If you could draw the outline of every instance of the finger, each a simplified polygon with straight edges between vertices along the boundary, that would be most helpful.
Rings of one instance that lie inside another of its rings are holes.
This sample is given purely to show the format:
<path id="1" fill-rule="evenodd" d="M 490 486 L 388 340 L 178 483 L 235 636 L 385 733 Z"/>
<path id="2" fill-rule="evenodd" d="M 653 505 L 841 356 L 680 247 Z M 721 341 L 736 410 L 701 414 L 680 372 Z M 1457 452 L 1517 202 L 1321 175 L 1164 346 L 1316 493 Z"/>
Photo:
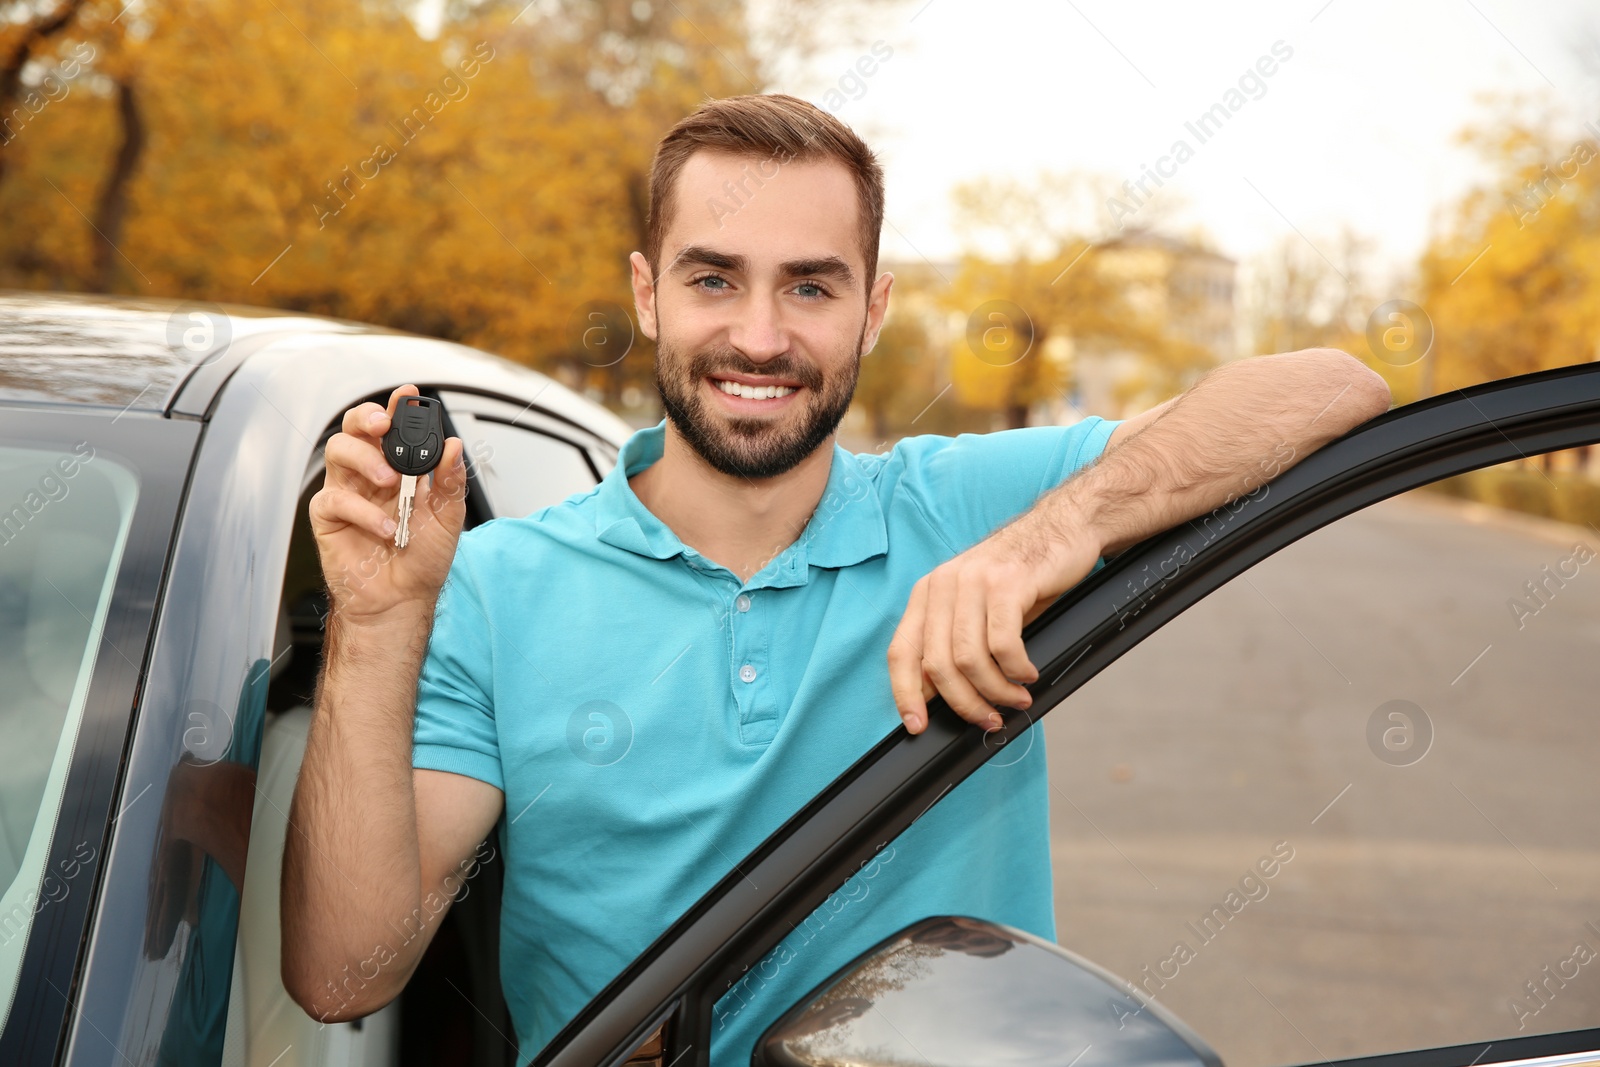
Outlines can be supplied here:
<path id="1" fill-rule="evenodd" d="M 346 411 L 341 424 L 341 432 L 351 435 L 375 440 L 387 431 L 388 415 L 384 408 L 373 402 L 366 402 Z M 373 434 L 374 426 L 381 424 L 383 429 Z"/>
<path id="2" fill-rule="evenodd" d="M 1031 699 L 1025 688 L 1008 680 L 993 656 L 989 647 L 990 611 L 988 582 L 974 569 L 970 568 L 957 578 L 957 590 L 952 622 L 952 658 L 955 666 L 979 694 L 993 705 L 1005 704 L 1015 707 L 1027 707 Z"/>
<path id="3" fill-rule="evenodd" d="M 445 451 L 438 456 L 438 465 L 427 479 L 427 500 L 431 509 L 436 511 L 453 501 L 467 501 L 467 477 L 466 448 L 459 437 L 445 437 Z"/>
<path id="4" fill-rule="evenodd" d="M 930 578 L 926 624 L 924 630 L 923 667 L 945 700 L 959 716 L 969 722 L 989 728 L 1000 725 L 999 716 L 956 665 L 953 652 L 953 632 L 957 602 L 957 583 L 953 575 L 936 571 Z"/>
<path id="5" fill-rule="evenodd" d="M 380 539 L 392 538 L 397 524 L 382 507 L 361 495 L 348 489 L 333 487 L 325 487 L 315 494 L 310 502 L 309 513 L 313 523 L 326 529 L 352 525 Z"/>
<path id="6" fill-rule="evenodd" d="M 379 446 L 371 440 L 341 432 L 330 438 L 324 450 L 325 465 L 327 473 L 326 484 L 339 488 L 351 489 L 369 496 L 376 496 L 374 486 L 397 486 L 400 477 L 386 461 Z"/>
<path id="7" fill-rule="evenodd" d="M 465 467 L 462 461 L 462 441 L 456 437 L 451 437 L 446 440 L 438 465 L 426 479 L 418 480 L 418 505 L 425 504 L 429 512 L 436 513 L 463 500 L 466 489 Z"/>
<path id="8" fill-rule="evenodd" d="M 420 395 L 420 390 L 414 385 L 408 384 L 396 388 L 391 394 L 385 407 L 368 401 L 346 412 L 341 428 L 345 433 L 377 439 L 387 433 L 397 406 L 402 397 Z"/>
<path id="9" fill-rule="evenodd" d="M 1012 595 L 1008 595 L 1003 589 L 991 593 L 988 604 L 987 640 L 990 654 L 1006 677 L 1024 684 L 1030 684 L 1038 680 L 1039 672 L 1028 656 L 1022 633 L 1024 624 L 1023 605 Z"/>
<path id="10" fill-rule="evenodd" d="M 909 733 L 916 734 L 925 728 L 927 719 L 926 699 L 934 694 L 924 684 L 920 638 L 924 628 L 926 597 L 926 578 L 914 585 L 904 614 L 890 643 L 888 654 L 890 682 L 897 709 Z"/>

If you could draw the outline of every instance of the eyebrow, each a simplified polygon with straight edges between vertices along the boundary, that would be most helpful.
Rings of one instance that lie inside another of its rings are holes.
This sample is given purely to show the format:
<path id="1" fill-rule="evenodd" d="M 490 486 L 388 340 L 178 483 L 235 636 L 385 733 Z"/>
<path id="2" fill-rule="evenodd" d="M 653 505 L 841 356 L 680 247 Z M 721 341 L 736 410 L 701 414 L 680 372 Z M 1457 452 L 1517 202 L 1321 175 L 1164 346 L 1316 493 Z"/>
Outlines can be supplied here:
<path id="1" fill-rule="evenodd" d="M 785 277 L 829 277 L 846 286 L 854 285 L 854 273 L 847 262 L 837 255 L 789 261 L 779 265 L 779 273 Z M 749 262 L 746 256 L 721 252 L 709 247 L 692 245 L 685 248 L 674 258 L 672 270 L 679 265 L 700 265 L 738 273 L 748 272 Z"/>

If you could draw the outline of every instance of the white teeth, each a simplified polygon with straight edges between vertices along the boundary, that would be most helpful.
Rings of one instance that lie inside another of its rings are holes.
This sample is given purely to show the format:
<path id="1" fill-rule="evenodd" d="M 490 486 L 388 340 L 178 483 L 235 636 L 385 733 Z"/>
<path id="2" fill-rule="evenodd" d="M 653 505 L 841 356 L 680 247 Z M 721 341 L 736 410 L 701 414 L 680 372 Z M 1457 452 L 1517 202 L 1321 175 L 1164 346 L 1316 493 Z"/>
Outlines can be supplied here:
<path id="1" fill-rule="evenodd" d="M 716 385 L 727 394 L 749 399 L 773 399 L 789 395 L 795 391 L 794 387 L 770 385 L 766 386 L 752 386 L 727 380 L 716 380 Z"/>

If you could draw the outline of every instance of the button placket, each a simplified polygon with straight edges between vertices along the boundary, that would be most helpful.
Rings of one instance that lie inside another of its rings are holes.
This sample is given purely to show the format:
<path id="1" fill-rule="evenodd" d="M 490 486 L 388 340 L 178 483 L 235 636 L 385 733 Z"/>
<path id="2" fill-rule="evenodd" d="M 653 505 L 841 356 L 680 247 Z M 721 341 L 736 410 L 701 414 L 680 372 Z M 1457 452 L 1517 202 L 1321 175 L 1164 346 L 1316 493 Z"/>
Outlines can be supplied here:
<path id="1" fill-rule="evenodd" d="M 734 688 L 740 711 L 740 739 L 747 744 L 762 744 L 771 740 L 775 733 L 778 716 L 772 702 L 772 688 L 769 676 L 768 620 L 766 616 L 770 591 L 758 597 L 742 590 L 733 600 L 730 623 L 733 641 Z"/>

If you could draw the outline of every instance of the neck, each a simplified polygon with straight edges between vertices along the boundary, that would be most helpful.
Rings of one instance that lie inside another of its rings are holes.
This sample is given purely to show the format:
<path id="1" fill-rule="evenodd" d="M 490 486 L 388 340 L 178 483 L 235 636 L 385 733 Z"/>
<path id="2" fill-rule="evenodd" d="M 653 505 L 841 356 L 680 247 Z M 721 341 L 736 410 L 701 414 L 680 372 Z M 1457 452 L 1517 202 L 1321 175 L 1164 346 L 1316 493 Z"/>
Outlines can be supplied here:
<path id="1" fill-rule="evenodd" d="M 830 473 L 834 440 L 831 436 L 797 466 L 781 475 L 757 480 L 725 474 L 712 467 L 686 443 L 668 419 L 661 459 L 628 480 L 639 501 L 686 545 L 747 581 L 799 537 L 820 501 Z"/>

